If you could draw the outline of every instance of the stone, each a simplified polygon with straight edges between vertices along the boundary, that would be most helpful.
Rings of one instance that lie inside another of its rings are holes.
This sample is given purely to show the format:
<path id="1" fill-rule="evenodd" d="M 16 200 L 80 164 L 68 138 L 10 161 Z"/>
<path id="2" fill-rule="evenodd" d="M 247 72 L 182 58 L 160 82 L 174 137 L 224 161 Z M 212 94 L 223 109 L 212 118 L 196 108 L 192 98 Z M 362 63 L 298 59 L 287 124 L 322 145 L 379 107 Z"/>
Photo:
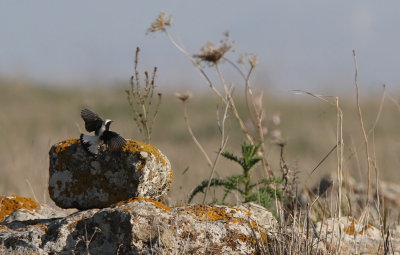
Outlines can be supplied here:
<path id="1" fill-rule="evenodd" d="M 50 196 L 57 206 L 64 208 L 75 208 L 82 210 L 97 208 L 104 208 L 121 201 L 136 197 L 142 197 L 160 201 L 166 196 L 172 182 L 173 174 L 169 160 L 156 147 L 133 140 L 127 140 L 126 144 L 121 151 L 117 153 L 109 152 L 104 145 L 100 147 L 98 155 L 93 155 L 87 152 L 81 144 L 79 139 L 72 139 L 60 142 L 52 146 L 49 153 L 50 162 L 49 173 L 49 192 Z"/>
<path id="2" fill-rule="evenodd" d="M 314 228 L 315 234 L 319 240 L 323 240 L 324 246 L 324 250 L 330 254 L 332 253 L 337 254 L 386 254 L 390 250 L 389 254 L 396 253 L 397 255 L 400 251 L 400 240 L 399 236 L 393 235 L 391 237 L 389 250 L 385 253 L 383 243 L 381 230 L 371 225 L 361 223 L 352 217 L 346 216 L 347 217 L 334 218 L 330 218 L 317 223 Z M 394 230 L 398 228 L 396 226 L 392 228 Z"/>
<path id="3" fill-rule="evenodd" d="M 184 205 L 170 208 L 156 201 L 145 198 L 138 198 L 125 201 L 108 208 L 79 211 L 63 218 L 30 220 L 15 222 L 0 223 L 0 250 L 2 244 L 4 250 L 29 252 L 28 254 L 184 254 L 258 254 L 268 240 L 270 233 L 264 227 L 276 232 L 276 230 L 264 224 L 270 222 L 276 227 L 276 222 L 273 217 L 261 212 L 259 207 L 256 214 L 242 206 L 237 207 L 214 205 Z M 266 219 L 258 218 L 262 215 L 273 218 Z"/>
<path id="4" fill-rule="evenodd" d="M 14 212 L 19 209 L 26 209 L 32 212 L 36 212 L 40 207 L 40 204 L 34 200 L 30 198 L 26 198 L 21 196 L 12 195 L 10 196 L 0 196 L 0 222 L 1 222 L 7 217 Z"/>

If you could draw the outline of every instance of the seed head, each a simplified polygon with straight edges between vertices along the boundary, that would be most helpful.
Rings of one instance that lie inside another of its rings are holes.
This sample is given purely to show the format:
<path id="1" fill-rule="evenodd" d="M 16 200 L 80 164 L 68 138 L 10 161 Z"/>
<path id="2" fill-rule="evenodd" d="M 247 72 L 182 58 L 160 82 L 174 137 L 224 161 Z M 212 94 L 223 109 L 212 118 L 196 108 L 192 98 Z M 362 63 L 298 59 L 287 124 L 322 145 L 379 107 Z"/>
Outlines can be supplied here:
<path id="1" fill-rule="evenodd" d="M 230 39 L 229 37 L 229 33 L 225 33 L 225 39 L 220 41 L 220 46 L 218 47 L 213 44 L 214 43 L 208 42 L 203 46 L 202 47 L 199 53 L 194 55 L 194 57 L 200 59 L 198 60 L 206 62 L 211 65 L 216 64 L 217 64 L 222 57 L 233 47 L 233 43 Z"/>
<path id="2" fill-rule="evenodd" d="M 181 93 L 177 92 L 176 91 L 175 95 L 177 98 L 183 102 L 185 102 L 191 98 L 192 97 L 192 93 L 188 92 Z"/>
<path id="3" fill-rule="evenodd" d="M 248 61 L 251 67 L 254 68 L 258 65 L 258 59 L 256 55 L 249 55 L 248 57 Z"/>
<path id="4" fill-rule="evenodd" d="M 151 25 L 147 30 L 148 33 L 150 33 L 158 31 L 164 31 L 166 30 L 166 26 L 171 26 L 172 24 L 172 18 L 170 15 L 167 19 L 164 12 L 160 12 L 157 18 Z"/>

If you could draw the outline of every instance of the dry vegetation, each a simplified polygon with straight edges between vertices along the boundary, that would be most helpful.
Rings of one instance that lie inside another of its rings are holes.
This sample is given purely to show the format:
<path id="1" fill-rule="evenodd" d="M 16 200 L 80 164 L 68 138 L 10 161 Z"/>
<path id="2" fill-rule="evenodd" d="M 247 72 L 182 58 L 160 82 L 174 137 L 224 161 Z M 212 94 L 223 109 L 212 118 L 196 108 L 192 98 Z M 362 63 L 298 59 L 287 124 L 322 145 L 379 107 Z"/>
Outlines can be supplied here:
<path id="1" fill-rule="evenodd" d="M 51 145 L 61 140 L 78 137 L 83 130 L 83 124 L 79 116 L 80 108 L 89 107 L 101 115 L 114 120 L 113 128 L 125 137 L 149 141 L 161 149 L 170 160 L 174 170 L 174 183 L 167 202 L 173 205 L 187 203 L 190 194 L 201 181 L 209 179 L 205 195 L 196 197 L 194 201 L 205 203 L 217 201 L 222 190 L 209 185 L 213 178 L 218 179 L 240 173 L 240 166 L 221 156 L 227 151 L 239 156 L 242 142 L 260 146 L 261 163 L 252 170 L 251 177 L 253 181 L 268 177 L 281 177 L 285 185 L 278 187 L 285 192 L 290 191 L 292 196 L 285 199 L 293 199 L 298 190 L 311 188 L 326 173 L 332 174 L 338 192 L 336 208 L 321 209 L 327 201 L 315 200 L 306 210 L 314 210 L 319 217 L 337 216 L 348 213 L 341 203 L 347 194 L 341 193 L 341 182 L 351 176 L 372 189 L 381 180 L 399 181 L 398 169 L 400 165 L 400 121 L 399 96 L 391 93 L 391 88 L 383 88 L 380 96 L 364 96 L 356 74 L 355 85 L 347 90 L 352 92 L 342 97 L 331 96 L 327 97 L 305 92 L 296 93 L 290 92 L 283 96 L 272 95 L 260 88 L 256 90 L 251 86 L 251 75 L 258 62 L 253 55 L 245 55 L 247 70 L 240 66 L 245 62 L 233 63 L 225 56 L 234 47 L 228 35 L 221 41 L 219 46 L 207 42 L 198 54 L 190 54 L 167 32 L 173 21 L 162 13 L 149 29 L 149 33 L 161 31 L 180 52 L 189 60 L 204 79 L 209 91 L 200 90 L 192 94 L 178 93 L 164 90 L 161 107 L 156 109 L 150 123 L 139 113 L 134 113 L 135 122 L 131 122 L 135 101 L 135 88 L 139 88 L 137 77 L 139 73 L 136 62 L 131 84 L 117 84 L 111 88 L 97 88 L 93 85 L 69 88 L 58 88 L 35 85 L 20 81 L 0 80 L 0 155 L 1 165 L 0 194 L 14 194 L 32 197 L 41 202 L 51 203 L 47 193 L 48 151 Z M 285 228 L 304 226 L 308 229 L 312 225 L 306 211 L 300 211 L 293 201 L 283 200 L 273 206 L 275 216 L 281 220 L 281 234 L 291 246 L 284 245 L 285 241 L 274 240 L 273 244 L 262 249 L 265 253 L 280 254 L 297 251 L 313 254 L 313 240 L 303 240 L 304 236 L 289 236 Z M 234 88 L 221 71 L 220 64 L 228 64 L 244 78 Z M 152 89 L 151 94 L 162 96 L 153 89 L 166 89 L 169 85 L 157 80 L 158 87 L 154 87 L 154 76 L 146 74 L 145 84 Z M 245 201 L 233 194 L 228 201 L 233 204 Z M 207 73 L 211 70 L 216 73 L 217 81 L 212 81 Z M 381 228 L 384 237 L 386 226 L 381 218 Z M 129 94 L 129 103 L 123 99 Z M 369 188 L 366 200 L 372 192 Z"/>
<path id="2" fill-rule="evenodd" d="M 114 120 L 115 129 L 127 138 L 142 138 L 133 123 L 129 105 L 124 101 L 126 88 L 118 85 L 111 89 L 90 87 L 59 88 L 40 86 L 32 86 L 28 83 L 2 80 L 1 84 L 0 105 L 0 135 L 1 139 L 0 148 L 1 167 L 0 194 L 17 194 L 36 198 L 41 202 L 50 202 L 47 195 L 48 152 L 52 144 L 62 140 L 77 137 L 85 129 L 78 113 L 84 107 L 88 107 Z M 268 121 L 272 122 L 273 115 L 279 113 L 281 121 L 279 129 L 287 141 L 286 152 L 286 162 L 304 178 L 308 178 L 306 184 L 300 180 L 299 184 L 311 186 L 322 174 L 336 172 L 336 157 L 332 155 L 310 176 L 311 171 L 336 143 L 336 109 L 310 97 L 294 95 L 289 92 L 286 97 L 278 98 L 271 95 L 265 95 L 265 107 Z M 186 201 L 191 190 L 197 185 L 198 181 L 208 177 L 209 171 L 201 153 L 192 141 L 185 126 L 181 102 L 170 92 L 166 92 L 153 133 L 152 143 L 160 148 L 171 160 L 175 173 L 174 185 L 170 198 L 173 203 L 180 203 Z M 400 181 L 396 173 L 400 165 L 399 159 L 400 149 L 400 124 L 398 120 L 400 112 L 390 100 L 386 100 L 378 123 L 375 129 L 375 137 L 374 148 L 382 180 Z M 342 101 L 344 139 L 345 143 L 344 156 L 345 166 L 344 173 L 366 181 L 365 163 L 361 134 L 354 99 L 348 98 Z M 215 120 L 215 110 L 218 101 L 201 92 L 194 94 L 188 106 L 192 129 L 207 151 L 215 152 L 215 142 L 218 137 L 218 127 Z M 227 129 L 230 139 L 226 150 L 240 155 L 240 145 L 245 138 L 238 130 L 235 122 L 228 120 Z M 372 127 L 379 107 L 379 98 L 363 98 L 362 105 L 366 127 Z M 240 172 L 240 167 L 226 159 L 221 161 L 215 175 L 222 176 Z M 279 147 L 271 142 L 266 145 L 267 154 L 271 160 L 271 164 L 276 170 L 279 165 Z M 254 171 L 255 178 L 263 176 L 263 171 Z M 244 102 L 239 102 L 239 113 L 244 107 Z"/>

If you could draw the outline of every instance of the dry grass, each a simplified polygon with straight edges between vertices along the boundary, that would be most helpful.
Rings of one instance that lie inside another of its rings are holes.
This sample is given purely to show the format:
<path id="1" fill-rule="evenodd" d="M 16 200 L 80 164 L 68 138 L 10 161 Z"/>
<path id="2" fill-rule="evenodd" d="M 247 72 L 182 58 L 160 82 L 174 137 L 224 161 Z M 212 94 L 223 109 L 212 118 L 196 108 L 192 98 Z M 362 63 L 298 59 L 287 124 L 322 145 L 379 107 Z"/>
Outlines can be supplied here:
<path id="1" fill-rule="evenodd" d="M 253 71 L 257 64 L 256 56 L 247 55 L 247 62 L 234 63 L 227 56 L 235 46 L 227 33 L 219 46 L 207 42 L 198 54 L 190 54 L 169 32 L 173 19 L 161 13 L 147 32 L 163 32 L 172 45 L 183 54 L 200 74 L 213 96 L 199 92 L 193 95 L 163 91 L 163 101 L 160 106 L 161 93 L 154 103 L 156 69 L 150 74 L 145 72 L 144 87 L 140 85 L 137 50 L 131 84 L 110 88 L 97 88 L 93 86 L 68 88 L 56 88 L 30 85 L 19 82 L 0 80 L 0 163 L 0 194 L 5 195 L 13 194 L 32 197 L 43 203 L 50 203 L 47 190 L 48 168 L 48 152 L 52 144 L 61 140 L 78 137 L 84 129 L 79 113 L 82 108 L 89 107 L 103 116 L 115 120 L 114 129 L 125 137 L 150 142 L 160 148 L 171 161 L 175 180 L 167 202 L 174 205 L 185 203 L 194 188 L 204 179 L 209 180 L 202 202 L 209 203 L 212 192 L 214 202 L 220 190 L 210 186 L 212 178 L 220 178 L 239 173 L 240 167 L 220 156 L 227 151 L 237 155 L 243 142 L 260 146 L 260 156 L 263 162 L 245 179 L 259 180 L 266 177 L 282 176 L 283 184 L 275 186 L 274 214 L 279 220 L 278 231 L 270 243 L 256 243 L 261 254 L 316 254 L 319 241 L 323 240 L 312 226 L 318 220 L 347 215 L 358 217 L 364 223 L 370 222 L 370 206 L 378 208 L 374 219 L 381 231 L 385 251 L 388 251 L 389 236 L 387 214 L 380 203 L 378 184 L 381 180 L 400 181 L 398 175 L 400 148 L 399 95 L 392 94 L 384 85 L 381 97 L 362 97 L 359 83 L 356 56 L 353 51 L 355 67 L 355 96 L 322 96 L 311 92 L 291 93 L 281 96 L 266 93 L 260 88 L 257 92 L 251 83 Z M 305 206 L 299 208 L 296 196 L 299 189 L 309 191 L 326 173 L 334 176 L 326 192 L 309 192 L 310 196 Z M 364 184 L 365 192 L 361 205 L 352 204 L 351 198 L 353 190 L 347 186 L 351 177 Z M 220 67 L 224 63 L 237 72 L 242 79 L 237 85 L 235 81 L 228 81 Z M 241 203 L 242 199 L 231 195 L 230 203 Z M 340 249 L 340 242 L 327 251 L 335 253 Z M 235 86 L 243 86 L 244 94 L 235 93 Z M 283 192 L 286 201 L 277 198 L 277 189 Z M 123 101 L 125 91 L 129 102 Z M 376 195 L 371 197 L 374 186 Z M 91 241 L 85 236 L 86 245 Z M 375 179 L 370 178 L 374 170 Z M 133 111 L 134 122 L 130 119 Z M 201 202 L 201 197 L 197 197 L 197 202 Z M 301 233 L 292 229 L 302 229 Z M 162 88 L 168 84 L 159 84 Z M 385 100 L 386 94 L 390 101 Z"/>
<path id="2" fill-rule="evenodd" d="M 48 152 L 52 144 L 62 140 L 78 136 L 84 129 L 79 115 L 80 109 L 86 106 L 115 121 L 115 129 L 125 137 L 141 139 L 132 121 L 129 107 L 124 98 L 124 87 L 116 87 L 112 89 L 94 89 L 88 88 L 58 89 L 25 85 L 3 81 L 1 85 L 0 104 L 0 136 L 1 140 L 0 149 L 1 169 L 0 194 L 14 194 L 32 197 L 36 196 L 40 202 L 49 202 L 47 191 L 48 165 Z M 336 158 L 331 155 L 323 162 L 311 176 L 308 175 L 336 143 L 336 109 L 313 99 L 289 94 L 286 98 L 266 98 L 266 107 L 269 120 L 274 112 L 279 112 L 281 118 L 280 131 L 287 140 L 286 153 L 286 162 L 300 173 L 300 185 L 302 179 L 307 178 L 309 186 L 315 183 L 323 174 L 335 172 Z M 192 141 L 185 127 L 181 103 L 170 93 L 166 92 L 164 102 L 161 106 L 158 122 L 153 129 L 153 144 L 157 146 L 169 157 L 175 172 L 175 179 L 170 198 L 171 202 L 178 203 L 185 201 L 187 196 L 200 180 L 208 178 L 209 172 L 207 163 Z M 380 119 L 374 130 L 374 149 L 382 180 L 399 181 L 396 172 L 400 164 L 398 156 L 400 152 L 400 124 L 397 120 L 400 113 L 394 104 L 388 100 L 383 107 Z M 356 109 L 352 100 L 342 100 L 343 120 L 343 137 L 345 141 L 344 158 L 344 176 L 351 175 L 366 182 L 365 170 L 367 166 L 363 158 L 362 135 L 359 131 L 359 126 Z M 218 128 L 215 118 L 215 107 L 217 100 L 196 93 L 187 108 L 191 117 L 191 127 L 201 141 L 205 150 L 211 153 L 215 150 L 215 142 L 218 137 Z M 230 139 L 226 149 L 235 153 L 240 153 L 240 145 L 246 138 L 239 132 L 236 121 L 228 120 L 226 126 Z M 367 129 L 373 125 L 378 111 L 379 101 L 374 99 L 364 99 L 362 103 L 365 123 Z M 216 171 L 217 178 L 238 172 L 241 170 L 233 163 L 222 159 Z M 280 148 L 269 142 L 266 146 L 266 152 L 271 161 L 272 169 L 279 169 L 279 160 Z M 245 110 L 245 102 L 241 102 L 238 107 L 239 113 Z M 255 178 L 262 176 L 262 171 L 255 171 Z M 33 190 L 27 184 L 28 180 Z"/>
<path id="3" fill-rule="evenodd" d="M 58 88 L 35 86 L 8 81 L 1 81 L 0 108 L 0 159 L 2 163 L 0 170 L 0 194 L 14 194 L 37 198 L 40 202 L 51 203 L 47 190 L 48 168 L 48 152 L 52 144 L 61 140 L 77 137 L 84 128 L 78 112 L 84 107 L 90 107 L 103 116 L 115 120 L 115 130 L 121 133 L 124 137 L 140 139 L 140 135 L 131 119 L 131 110 L 128 103 L 124 100 L 126 87 L 119 86 L 96 89 L 92 87 Z M 266 119 L 272 128 L 278 111 L 280 118 L 279 130 L 286 139 L 284 165 L 289 165 L 299 176 L 299 187 L 311 188 L 323 174 L 332 173 L 336 176 L 338 159 L 343 158 L 342 172 L 345 180 L 350 176 L 356 177 L 359 182 L 367 183 L 367 161 L 365 157 L 364 136 L 360 129 L 359 113 L 357 104 L 353 98 L 341 100 L 340 107 L 343 116 L 339 115 L 338 105 L 330 104 L 309 97 L 288 93 L 285 97 L 265 96 Z M 152 143 L 157 146 L 170 158 L 174 171 L 174 184 L 169 197 L 169 204 L 181 204 L 186 202 L 193 188 L 210 175 L 209 164 L 192 140 L 185 126 L 185 119 L 182 110 L 182 94 L 178 100 L 172 92 L 164 91 L 165 97 L 158 114 L 159 120 L 153 128 Z M 400 124 L 397 120 L 400 114 L 396 104 L 377 98 L 364 98 L 358 102 L 363 111 L 364 129 L 373 131 L 367 133 L 373 150 L 374 168 L 379 168 L 379 174 L 382 180 L 398 181 L 396 172 L 400 164 L 398 157 L 400 150 Z M 315 253 L 318 241 L 312 234 L 312 220 L 308 217 L 311 210 L 318 220 L 338 215 L 342 208 L 347 206 L 322 197 L 311 199 L 312 203 L 306 208 L 283 208 L 281 204 L 276 204 L 276 214 L 280 220 L 280 228 L 276 234 L 277 238 L 268 244 L 258 244 L 262 254 Z M 199 92 L 190 97 L 190 104 L 185 105 L 185 116 L 190 118 L 190 127 L 202 144 L 205 151 L 210 155 L 216 156 L 215 142 L 221 139 L 219 128 L 215 120 L 215 105 L 219 102 L 218 97 L 212 98 Z M 237 121 L 227 118 L 225 130 L 230 139 L 225 150 L 238 154 L 242 142 L 246 140 Z M 265 146 L 271 168 L 277 175 L 282 167 L 281 147 L 269 139 Z M 215 170 L 215 177 L 223 177 L 241 171 L 235 164 L 222 158 Z M 247 108 L 245 100 L 235 98 L 239 115 L 245 113 Z M 341 136 L 344 141 L 343 156 L 335 157 L 332 148 L 341 145 Z M 385 222 L 383 210 L 381 227 L 383 239 L 388 237 L 387 227 L 389 223 Z M 260 168 L 254 174 L 253 179 L 264 177 L 264 171 Z M 399 97 L 386 90 L 394 102 Z M 290 230 L 304 228 L 305 235 Z M 344 196 L 349 197 L 348 191 L 343 191 Z M 202 202 L 200 195 L 196 202 Z M 339 119 L 344 125 L 338 125 Z M 336 203 L 336 208 L 329 207 Z"/>

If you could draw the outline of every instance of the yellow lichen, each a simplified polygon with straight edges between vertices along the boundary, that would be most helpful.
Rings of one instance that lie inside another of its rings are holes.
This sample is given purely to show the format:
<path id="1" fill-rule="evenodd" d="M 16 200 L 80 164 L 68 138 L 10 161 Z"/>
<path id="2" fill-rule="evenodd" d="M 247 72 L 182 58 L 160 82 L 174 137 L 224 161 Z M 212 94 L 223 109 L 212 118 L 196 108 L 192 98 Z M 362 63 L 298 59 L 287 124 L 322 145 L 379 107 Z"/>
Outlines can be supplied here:
<path id="1" fill-rule="evenodd" d="M 108 194 L 109 196 L 107 201 L 103 202 L 101 206 L 107 206 L 118 201 L 126 200 L 130 196 L 110 186 L 105 178 L 99 178 L 90 171 L 90 166 L 81 162 L 86 158 L 80 159 L 73 156 L 75 151 L 73 147 L 80 146 L 80 139 L 70 139 L 60 142 L 52 148 L 57 155 L 54 168 L 58 171 L 63 171 L 67 170 L 72 173 L 72 179 L 79 180 L 68 187 L 65 187 L 61 194 L 68 197 L 72 194 L 78 195 L 85 193 L 88 187 L 98 187 L 102 190 L 109 190 Z M 142 152 L 146 152 L 148 156 L 155 157 L 156 161 L 166 167 L 168 164 L 156 147 L 133 140 L 127 140 L 126 144 L 123 148 L 121 153 L 138 155 Z M 146 165 L 147 159 L 146 155 L 142 153 L 143 156 L 139 156 L 136 165 L 136 171 L 138 172 Z M 103 173 L 109 169 L 111 163 L 107 162 L 104 158 L 100 157 L 96 160 L 100 165 L 100 169 Z M 60 180 L 58 180 L 53 187 L 48 186 L 50 194 L 54 194 L 55 190 L 60 190 L 63 188 Z M 138 181 L 135 176 L 135 172 L 126 177 L 128 178 L 127 183 L 136 184 Z M 125 161 L 121 160 L 117 162 L 119 168 L 123 169 L 127 169 L 131 166 L 126 165 Z M 172 180 L 172 170 L 168 173 L 171 178 L 165 185 L 171 186 Z M 71 169 L 71 165 L 77 165 L 73 171 Z M 150 174 L 158 174 L 151 171 Z"/>
<path id="2" fill-rule="evenodd" d="M 171 168 L 169 175 L 169 186 L 172 184 L 173 180 L 173 171 Z"/>
<path id="3" fill-rule="evenodd" d="M 6 217 L 15 211 L 19 209 L 36 210 L 40 207 L 39 203 L 38 203 L 32 199 L 19 196 L 0 196 L 0 222 Z"/>
<path id="4" fill-rule="evenodd" d="M 356 229 L 355 225 L 359 223 L 354 219 L 353 218 L 349 218 L 350 223 L 351 224 L 345 227 L 344 228 L 344 232 L 349 235 L 362 235 L 369 229 L 373 227 L 371 225 L 367 225 L 360 231 L 356 231 Z"/>
<path id="5" fill-rule="evenodd" d="M 244 235 L 240 236 L 238 240 L 245 242 L 250 242 L 254 244 L 257 242 L 265 242 L 268 238 L 265 230 L 254 221 L 249 218 L 238 217 L 234 215 L 237 212 L 242 212 L 248 215 L 252 214 L 250 211 L 237 208 L 233 207 L 220 207 L 212 205 L 201 205 L 197 204 L 197 205 L 190 206 L 186 207 L 186 205 L 176 209 L 179 209 L 178 213 L 187 213 L 195 215 L 199 220 L 204 221 L 225 221 L 226 224 L 232 224 L 230 223 L 247 225 L 251 229 L 255 231 L 255 233 L 259 233 L 260 237 L 256 238 L 253 236 L 248 236 Z"/>
<path id="6" fill-rule="evenodd" d="M 185 211 L 193 214 L 199 218 L 201 220 L 217 221 L 220 220 L 229 221 L 234 219 L 232 213 L 228 212 L 227 211 L 225 207 L 221 207 L 205 205 L 198 204 L 193 206 L 182 209 Z"/>
<path id="7" fill-rule="evenodd" d="M 344 232 L 349 235 L 354 235 L 355 233 L 355 229 L 354 222 L 355 221 L 351 220 L 351 224 L 348 226 L 344 228 Z"/>
<path id="8" fill-rule="evenodd" d="M 148 198 L 136 197 L 135 198 L 131 198 L 127 200 L 123 201 L 121 201 L 115 204 L 116 206 L 120 206 L 124 205 L 128 203 L 132 203 L 140 201 L 144 201 L 152 203 L 155 207 L 162 209 L 165 211 L 171 211 L 171 209 L 167 206 L 163 204 L 162 203 Z"/>
<path id="9" fill-rule="evenodd" d="M 163 166 L 167 166 L 167 162 L 164 160 L 159 151 L 157 148 L 151 145 L 143 143 L 138 141 L 132 140 L 127 140 L 127 141 L 124 147 L 123 146 L 123 151 L 127 151 L 131 153 L 146 152 L 146 153 L 154 155 L 161 163 Z"/>
<path id="10" fill-rule="evenodd" d="M 55 146 L 55 152 L 58 153 L 59 153 L 67 149 L 70 145 L 75 144 L 81 141 L 78 139 L 69 139 L 64 141 L 63 141 L 59 143 Z"/>

